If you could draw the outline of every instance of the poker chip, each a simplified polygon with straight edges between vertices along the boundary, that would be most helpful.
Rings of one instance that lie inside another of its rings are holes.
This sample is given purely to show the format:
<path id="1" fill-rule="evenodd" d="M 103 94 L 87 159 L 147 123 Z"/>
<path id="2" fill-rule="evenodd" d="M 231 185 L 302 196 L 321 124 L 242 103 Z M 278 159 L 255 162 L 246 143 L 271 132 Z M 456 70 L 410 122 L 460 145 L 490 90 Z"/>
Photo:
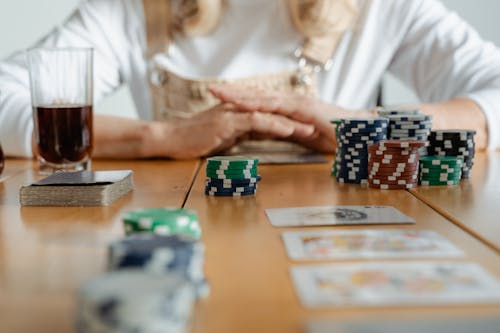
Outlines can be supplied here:
<path id="1" fill-rule="evenodd" d="M 98 333 L 105 332 L 109 333 L 140 332 L 170 332 L 179 333 L 188 332 L 193 311 L 195 297 L 192 285 L 180 276 L 174 274 L 162 275 L 136 270 L 122 270 L 111 272 L 94 279 L 87 283 L 80 289 L 78 298 L 77 333 Z"/>
<path id="2" fill-rule="evenodd" d="M 208 178 L 206 179 L 205 184 L 206 188 L 212 187 L 221 188 L 230 188 L 242 186 L 248 186 L 253 185 L 257 183 L 261 180 L 261 176 L 256 176 L 258 177 L 254 177 L 245 179 L 216 179 Z"/>
<path id="3" fill-rule="evenodd" d="M 216 172 L 212 170 L 206 170 L 206 173 L 207 177 L 214 179 L 227 179 L 231 180 L 236 179 L 242 179 L 255 178 L 258 176 L 257 172 L 257 168 L 253 170 L 249 171 L 228 171 L 230 172 L 218 171 Z"/>
<path id="4" fill-rule="evenodd" d="M 477 132 L 473 130 L 433 130 L 429 136 L 429 146 L 427 149 L 428 155 L 443 156 L 454 156 L 463 160 L 462 171 L 462 179 L 470 178 L 470 173 L 474 164 L 475 148 L 474 136 Z"/>
<path id="5" fill-rule="evenodd" d="M 213 192 L 224 193 L 222 192 L 231 193 L 241 193 L 254 191 L 258 188 L 256 184 L 250 184 L 252 185 L 244 186 L 232 186 L 228 188 L 213 186 L 209 187 L 210 186 L 206 186 L 205 190 L 208 191 Z"/>
<path id="6" fill-rule="evenodd" d="M 258 174 L 258 160 L 241 156 L 215 156 L 207 159 L 206 166 L 206 174 L 207 178 L 205 184 L 205 195 L 212 196 L 218 196 L 227 197 L 225 196 L 237 197 L 251 195 L 255 195 L 257 190 L 257 183 L 262 179 Z"/>
<path id="7" fill-rule="evenodd" d="M 228 191 L 218 191 L 220 192 L 215 191 L 205 190 L 205 195 L 212 196 L 232 197 L 239 197 L 244 196 L 255 195 L 257 190 L 256 187 L 254 190 L 244 191 L 236 191 L 232 192 Z"/>
<path id="8" fill-rule="evenodd" d="M 130 234 L 138 232 L 148 232 L 164 236 L 169 235 L 182 234 L 199 240 L 201 236 L 201 230 L 197 213 L 193 210 L 165 207 L 163 208 L 152 208 L 136 210 L 127 212 L 123 217 L 123 221 L 126 234 Z"/>
<path id="9" fill-rule="evenodd" d="M 350 118 L 348 119 L 341 119 L 336 128 L 337 146 L 336 156 L 332 168 L 332 175 L 336 177 L 339 182 L 362 184 L 368 183 L 368 146 L 382 140 L 387 139 L 387 134 L 388 119 L 384 118 Z"/>
<path id="10" fill-rule="evenodd" d="M 383 140 L 368 147 L 369 154 L 368 169 L 368 187 L 389 190 L 401 190 L 413 188 L 418 185 L 418 176 L 419 150 L 426 145 L 426 142 L 417 140 Z"/>
<path id="11" fill-rule="evenodd" d="M 427 186 L 446 186 L 459 184 L 462 174 L 462 167 L 464 163 L 461 158 L 454 156 L 429 156 L 431 155 L 420 158 L 419 169 L 419 184 Z"/>
<path id="12" fill-rule="evenodd" d="M 241 156 L 215 156 L 207 158 L 207 167 L 217 168 L 226 166 L 237 169 L 241 168 L 245 168 L 249 167 L 258 165 L 258 159 L 254 159 Z"/>
<path id="13" fill-rule="evenodd" d="M 108 248 L 109 258 L 108 266 L 110 270 L 137 269 L 159 274 L 176 274 L 184 278 L 192 283 L 197 293 L 198 297 L 204 297 L 208 295 L 208 285 L 205 278 L 203 270 L 204 256 L 204 249 L 202 243 L 190 237 L 186 237 L 182 235 L 160 236 L 159 235 L 142 233 L 143 234 L 135 234 L 110 244 Z"/>

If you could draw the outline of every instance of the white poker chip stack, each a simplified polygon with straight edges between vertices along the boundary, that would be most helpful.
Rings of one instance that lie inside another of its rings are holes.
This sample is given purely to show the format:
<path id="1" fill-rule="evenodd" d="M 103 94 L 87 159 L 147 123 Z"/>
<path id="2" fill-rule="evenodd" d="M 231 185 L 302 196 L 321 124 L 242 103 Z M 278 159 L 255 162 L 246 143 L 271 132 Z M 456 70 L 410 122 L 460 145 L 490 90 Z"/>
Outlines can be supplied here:
<path id="1" fill-rule="evenodd" d="M 137 270 L 123 270 L 104 275 L 89 282 L 80 290 L 79 299 L 79 314 L 77 324 L 77 333 L 183 333 L 188 332 L 195 298 L 194 291 L 191 284 L 187 283 L 183 278 L 175 275 L 159 275 Z"/>

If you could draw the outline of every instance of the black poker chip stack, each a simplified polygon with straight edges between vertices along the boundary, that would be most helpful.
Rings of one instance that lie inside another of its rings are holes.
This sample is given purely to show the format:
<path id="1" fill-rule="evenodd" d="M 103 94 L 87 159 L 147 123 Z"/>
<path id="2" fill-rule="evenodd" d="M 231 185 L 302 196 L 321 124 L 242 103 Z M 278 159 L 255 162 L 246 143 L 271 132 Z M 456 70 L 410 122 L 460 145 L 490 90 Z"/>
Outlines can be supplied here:
<path id="1" fill-rule="evenodd" d="M 445 156 L 455 156 L 460 158 L 464 161 L 462 168 L 462 174 L 461 178 L 464 179 L 470 178 L 470 173 L 474 163 L 475 149 L 474 135 L 477 133 L 473 130 L 432 130 L 429 137 L 428 155 Z"/>

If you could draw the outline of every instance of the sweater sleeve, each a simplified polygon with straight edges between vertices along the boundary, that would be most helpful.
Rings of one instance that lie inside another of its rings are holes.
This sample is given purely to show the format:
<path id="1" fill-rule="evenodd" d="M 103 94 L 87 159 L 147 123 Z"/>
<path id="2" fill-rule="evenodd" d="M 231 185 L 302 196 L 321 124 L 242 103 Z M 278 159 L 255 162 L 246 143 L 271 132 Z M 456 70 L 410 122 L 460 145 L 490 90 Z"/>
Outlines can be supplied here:
<path id="1" fill-rule="evenodd" d="M 500 148 L 500 50 L 492 44 L 481 39 L 477 32 L 455 13 L 449 11 L 439 2 L 435 0 L 417 0 L 407 1 L 401 0 L 401 12 L 405 13 L 402 17 L 399 25 L 402 29 L 401 43 L 397 49 L 389 68 L 391 72 L 414 90 L 423 102 L 440 102 L 459 97 L 465 97 L 473 100 L 480 106 L 486 117 L 488 123 L 489 139 L 488 145 L 490 149 Z"/>
<path id="2" fill-rule="evenodd" d="M 128 53 L 124 48 L 127 44 L 122 40 L 126 39 L 124 23 L 125 10 L 122 4 L 122 0 L 88 0 L 82 2 L 70 17 L 60 26 L 56 28 L 32 47 L 94 47 L 94 102 L 98 101 L 118 88 L 123 82 L 123 78 L 120 57 Z M 29 76 L 25 52 L 18 52 L 0 62 L 0 141 L 6 156 L 31 156 L 31 137 L 33 129 L 31 101 L 29 87 Z"/>

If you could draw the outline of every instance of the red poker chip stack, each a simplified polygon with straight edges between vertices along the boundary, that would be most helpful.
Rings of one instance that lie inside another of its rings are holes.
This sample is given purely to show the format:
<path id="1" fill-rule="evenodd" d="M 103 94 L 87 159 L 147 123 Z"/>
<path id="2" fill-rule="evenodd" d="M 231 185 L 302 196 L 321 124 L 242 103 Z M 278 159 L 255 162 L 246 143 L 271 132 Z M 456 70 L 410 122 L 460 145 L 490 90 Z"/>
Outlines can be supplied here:
<path id="1" fill-rule="evenodd" d="M 427 141 L 409 140 L 383 140 L 368 147 L 369 156 L 368 165 L 368 183 L 370 188 L 387 189 L 407 189 L 416 187 L 418 184 L 418 177 L 419 149 L 427 145 Z"/>

